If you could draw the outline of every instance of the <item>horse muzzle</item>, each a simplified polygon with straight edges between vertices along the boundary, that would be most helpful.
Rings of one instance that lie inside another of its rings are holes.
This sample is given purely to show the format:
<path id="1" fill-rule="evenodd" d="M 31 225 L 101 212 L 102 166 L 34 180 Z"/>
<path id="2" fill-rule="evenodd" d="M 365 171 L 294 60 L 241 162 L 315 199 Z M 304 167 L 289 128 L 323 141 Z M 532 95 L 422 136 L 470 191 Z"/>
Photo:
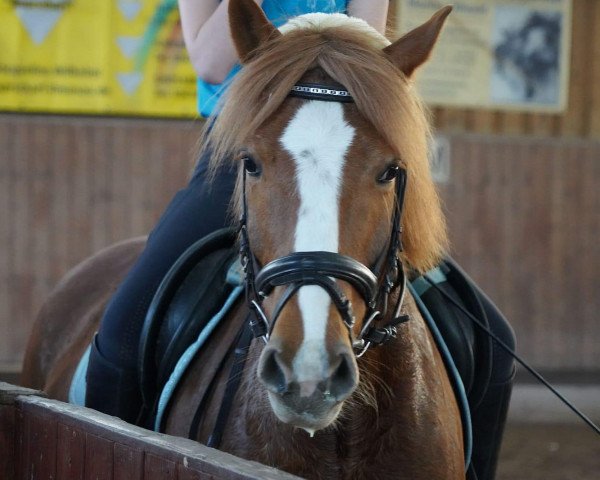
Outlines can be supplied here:
<path id="1" fill-rule="evenodd" d="M 306 363 L 306 359 L 299 359 L 290 363 L 285 360 L 281 348 L 276 339 L 272 339 L 262 352 L 258 367 L 258 378 L 268 391 L 270 402 L 274 412 L 281 421 L 311 432 L 325 428 L 337 418 L 342 404 L 356 389 L 359 379 L 358 369 L 352 349 L 341 341 L 330 355 L 320 355 L 316 349 L 310 353 L 310 374 L 298 369 L 299 364 Z"/>

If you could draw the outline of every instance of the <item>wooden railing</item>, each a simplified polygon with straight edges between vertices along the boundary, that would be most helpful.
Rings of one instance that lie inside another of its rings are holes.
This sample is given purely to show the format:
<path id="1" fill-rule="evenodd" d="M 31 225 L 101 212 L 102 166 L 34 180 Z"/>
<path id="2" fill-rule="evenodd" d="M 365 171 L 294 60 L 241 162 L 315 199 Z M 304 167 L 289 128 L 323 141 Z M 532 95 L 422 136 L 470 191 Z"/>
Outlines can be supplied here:
<path id="1" fill-rule="evenodd" d="M 120 420 L 88 409 L 41 397 L 39 392 L 14 386 L 0 382 L 0 479 L 5 480 L 61 480 L 84 479 L 109 480 L 176 480 L 225 479 L 238 480 L 299 479 L 296 476 L 210 448 L 193 441 L 152 432 L 126 423 Z"/>

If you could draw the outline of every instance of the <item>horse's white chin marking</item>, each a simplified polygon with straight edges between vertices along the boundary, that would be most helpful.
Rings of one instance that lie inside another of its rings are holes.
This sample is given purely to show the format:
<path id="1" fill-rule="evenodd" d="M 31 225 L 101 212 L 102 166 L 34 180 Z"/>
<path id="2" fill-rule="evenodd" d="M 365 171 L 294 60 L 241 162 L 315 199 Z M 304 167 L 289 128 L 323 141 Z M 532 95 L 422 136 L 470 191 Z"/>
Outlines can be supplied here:
<path id="1" fill-rule="evenodd" d="M 355 129 L 345 121 L 342 104 L 334 102 L 308 101 L 302 105 L 291 119 L 280 140 L 283 148 L 289 152 L 295 162 L 297 187 L 300 204 L 298 213 L 294 247 L 295 251 L 322 251 L 339 252 L 339 202 L 346 154 L 354 138 Z M 328 369 L 328 362 L 325 345 L 325 336 L 331 301 L 326 291 L 316 286 L 304 286 L 298 292 L 298 301 L 303 323 L 303 341 L 293 361 L 293 369 L 297 381 L 321 381 Z"/>

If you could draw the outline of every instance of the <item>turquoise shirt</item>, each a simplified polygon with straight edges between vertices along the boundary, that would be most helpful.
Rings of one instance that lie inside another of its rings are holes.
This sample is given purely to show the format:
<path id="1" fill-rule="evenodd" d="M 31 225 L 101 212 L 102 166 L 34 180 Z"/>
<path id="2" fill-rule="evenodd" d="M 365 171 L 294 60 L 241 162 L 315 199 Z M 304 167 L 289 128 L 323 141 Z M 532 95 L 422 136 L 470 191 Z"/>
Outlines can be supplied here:
<path id="1" fill-rule="evenodd" d="M 267 17 L 274 25 L 278 27 L 284 24 L 288 19 L 302 14 L 315 12 L 332 13 L 338 12 L 345 13 L 347 6 L 347 0 L 264 0 L 262 7 Z M 201 116 L 206 117 L 210 116 L 213 112 L 220 98 L 233 78 L 241 68 L 240 64 L 236 64 L 229 73 L 223 83 L 219 84 L 210 84 L 201 79 L 197 79 L 197 90 L 198 110 Z"/>

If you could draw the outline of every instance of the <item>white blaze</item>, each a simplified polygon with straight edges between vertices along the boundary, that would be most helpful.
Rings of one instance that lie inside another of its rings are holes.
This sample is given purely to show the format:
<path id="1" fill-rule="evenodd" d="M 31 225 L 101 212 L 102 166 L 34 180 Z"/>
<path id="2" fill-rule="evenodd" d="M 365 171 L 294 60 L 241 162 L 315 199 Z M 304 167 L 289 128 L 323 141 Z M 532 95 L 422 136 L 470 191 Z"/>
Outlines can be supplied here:
<path id="1" fill-rule="evenodd" d="M 285 129 L 280 141 L 295 161 L 297 188 L 300 201 L 294 247 L 295 251 L 324 251 L 339 252 L 339 202 L 346 154 L 353 140 L 355 129 L 344 120 L 342 104 L 336 102 L 308 101 L 300 107 Z M 325 290 L 317 286 L 307 286 L 301 288 L 298 294 L 298 301 L 303 323 L 303 342 L 295 358 L 293 367 L 299 381 L 320 380 L 327 365 L 325 350 L 325 335 L 331 299 Z"/>

